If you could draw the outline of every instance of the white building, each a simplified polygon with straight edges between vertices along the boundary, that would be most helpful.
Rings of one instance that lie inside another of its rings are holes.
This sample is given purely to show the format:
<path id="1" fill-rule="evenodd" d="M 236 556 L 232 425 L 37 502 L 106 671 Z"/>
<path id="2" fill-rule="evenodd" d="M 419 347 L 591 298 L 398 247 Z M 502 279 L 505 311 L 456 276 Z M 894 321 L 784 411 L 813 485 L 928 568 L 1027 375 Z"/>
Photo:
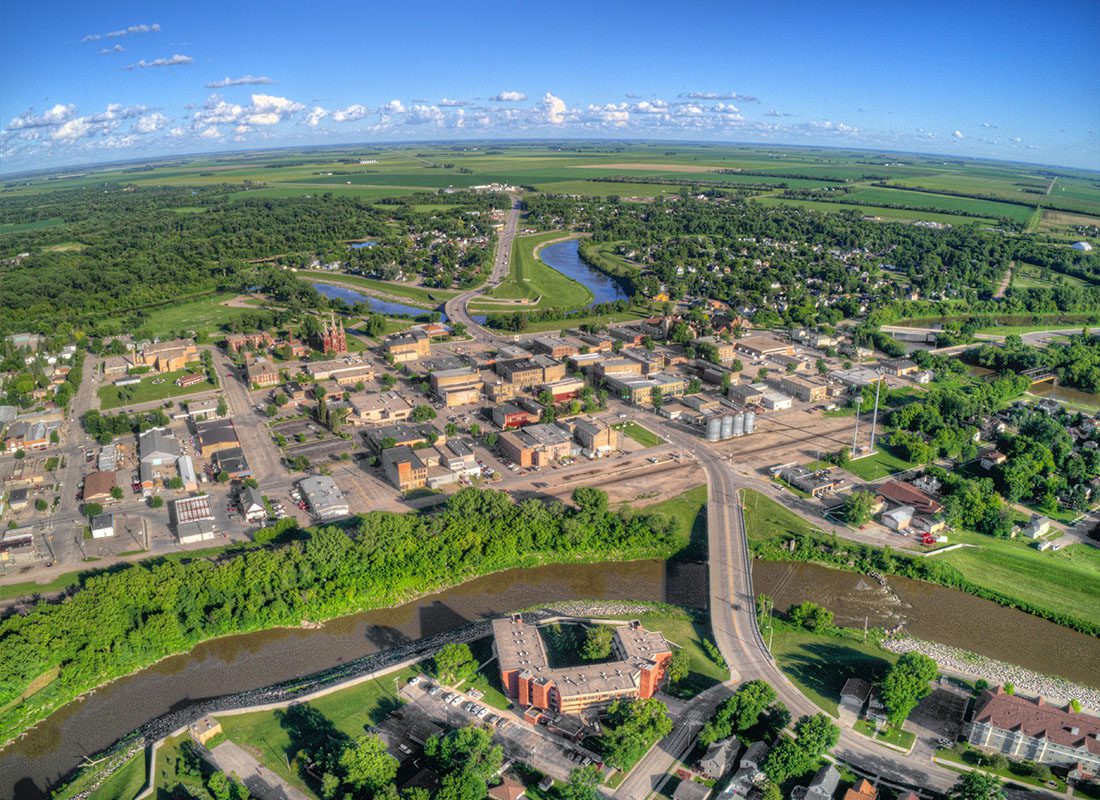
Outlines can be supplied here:
<path id="1" fill-rule="evenodd" d="M 331 477 L 323 475 L 312 475 L 302 480 L 299 485 L 301 491 L 307 503 L 317 517 L 322 520 L 338 519 L 349 515 L 349 506 L 341 491 Z"/>
<path id="2" fill-rule="evenodd" d="M 904 531 L 910 527 L 915 511 L 914 507 L 906 505 L 902 505 L 884 513 L 881 518 L 882 523 L 887 527 L 898 532 Z"/>
<path id="3" fill-rule="evenodd" d="M 91 518 L 90 529 L 93 539 L 109 538 L 115 535 L 114 517 L 112 513 L 104 513 Z"/>
<path id="4" fill-rule="evenodd" d="M 1072 249 L 1087 252 L 1093 249 L 1092 245 L 1088 242 L 1080 241 L 1076 242 L 1072 245 Z"/>

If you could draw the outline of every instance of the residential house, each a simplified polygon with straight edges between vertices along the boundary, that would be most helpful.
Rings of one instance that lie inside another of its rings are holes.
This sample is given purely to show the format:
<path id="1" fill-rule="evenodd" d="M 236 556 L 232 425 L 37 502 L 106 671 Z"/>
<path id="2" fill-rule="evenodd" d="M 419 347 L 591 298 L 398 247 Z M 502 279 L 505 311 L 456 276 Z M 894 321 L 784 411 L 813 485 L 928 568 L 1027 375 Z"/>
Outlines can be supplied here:
<path id="1" fill-rule="evenodd" d="M 797 786 L 792 795 L 793 800 L 832 800 L 838 788 L 841 776 L 835 765 L 829 763 L 819 769 L 807 786 L 801 789 Z"/>
<path id="2" fill-rule="evenodd" d="M 863 709 L 871 694 L 872 690 L 871 684 L 861 678 L 851 677 L 846 680 L 840 694 L 840 707 L 858 717 L 862 714 Z"/>
<path id="3" fill-rule="evenodd" d="M 672 795 L 672 800 L 706 800 L 711 796 L 712 789 L 706 785 L 689 779 L 681 779 Z"/>
<path id="4" fill-rule="evenodd" d="M 1037 539 L 1045 535 L 1050 532 L 1052 521 L 1043 515 L 1033 514 L 1028 522 L 1021 531 L 1022 535 L 1028 538 Z"/>
<path id="5" fill-rule="evenodd" d="M 262 497 L 258 491 L 251 487 L 245 487 L 240 496 L 240 510 L 243 517 L 250 523 L 255 523 L 264 521 L 267 517 L 267 510 Z"/>
<path id="6" fill-rule="evenodd" d="M 750 797 L 757 782 L 763 778 L 762 764 L 767 754 L 769 749 L 766 743 L 759 741 L 749 746 L 742 756 L 736 772 L 728 785 L 722 791 L 719 796 L 719 800 L 745 800 Z"/>
<path id="7" fill-rule="evenodd" d="M 737 738 L 732 736 L 710 744 L 699 763 L 699 770 L 705 778 L 715 780 L 720 779 L 736 761 L 741 745 Z"/>
<path id="8" fill-rule="evenodd" d="M 523 784 L 505 775 L 500 784 L 487 789 L 487 794 L 488 800 L 522 800 L 526 795 L 526 790 Z"/>
<path id="9" fill-rule="evenodd" d="M 846 792 L 844 796 L 844 800 L 876 800 L 878 793 L 877 788 L 867 779 L 861 778 L 850 788 Z"/>

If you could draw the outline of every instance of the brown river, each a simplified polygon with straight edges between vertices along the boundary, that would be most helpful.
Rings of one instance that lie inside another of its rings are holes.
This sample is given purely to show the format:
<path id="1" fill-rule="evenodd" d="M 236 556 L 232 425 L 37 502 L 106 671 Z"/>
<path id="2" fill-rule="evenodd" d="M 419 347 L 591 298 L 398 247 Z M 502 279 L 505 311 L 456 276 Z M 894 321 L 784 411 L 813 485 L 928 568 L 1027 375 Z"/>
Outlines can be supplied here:
<path id="1" fill-rule="evenodd" d="M 217 639 L 116 682 L 60 710 L 0 753 L 0 798 L 42 798 L 45 787 L 58 781 L 81 761 L 151 719 L 203 699 L 253 689 L 325 669 L 410 640 L 451 630 L 475 619 L 553 601 L 594 599 L 659 601 L 705 608 L 707 600 L 706 565 L 644 561 L 596 565 L 549 566 L 488 576 L 396 608 L 364 613 L 334 620 L 317 629 L 280 629 Z M 755 591 L 773 596 L 780 611 L 807 598 L 833 609 L 840 625 L 889 627 L 902 622 L 913 636 L 964 648 L 1040 671 L 1096 685 L 1100 660 L 1100 640 L 947 588 L 891 577 L 887 594 L 869 578 L 816 565 L 757 561 L 754 566 Z"/>

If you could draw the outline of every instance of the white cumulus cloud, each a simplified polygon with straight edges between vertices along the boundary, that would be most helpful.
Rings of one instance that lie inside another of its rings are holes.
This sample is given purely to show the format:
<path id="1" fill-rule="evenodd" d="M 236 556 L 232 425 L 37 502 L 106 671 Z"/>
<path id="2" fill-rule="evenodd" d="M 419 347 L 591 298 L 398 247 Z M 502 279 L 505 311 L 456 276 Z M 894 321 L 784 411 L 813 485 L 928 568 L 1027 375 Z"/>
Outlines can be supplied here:
<path id="1" fill-rule="evenodd" d="M 545 121 L 550 124 L 555 125 L 562 124 L 565 120 L 565 114 L 567 110 L 567 105 L 561 98 L 557 97 L 548 91 L 544 96 L 542 102 L 542 106 L 545 116 Z"/>
<path id="2" fill-rule="evenodd" d="M 329 112 L 320 106 L 316 106 L 308 112 L 304 119 L 304 124 L 310 127 L 317 127 L 322 120 L 329 115 Z"/>
<path id="3" fill-rule="evenodd" d="M 190 64 L 194 61 L 193 57 L 187 55 L 177 54 L 171 55 L 173 56 L 157 58 L 150 61 L 143 59 L 133 64 L 126 66 L 125 69 L 129 70 Z"/>
<path id="4" fill-rule="evenodd" d="M 101 34 L 95 33 L 84 36 L 82 42 L 97 41 L 103 38 L 119 38 L 134 34 L 142 33 L 159 32 L 161 28 L 158 22 L 150 24 L 144 24 L 132 25 L 126 28 L 109 32 L 105 34 Z"/>
<path id="5" fill-rule="evenodd" d="M 149 134 L 154 133 L 163 128 L 170 122 L 166 116 L 158 112 L 154 112 L 141 117 L 134 123 L 133 132 L 139 134 Z"/>
<path id="6" fill-rule="evenodd" d="M 9 121 L 8 128 L 12 130 L 53 126 L 61 123 L 71 118 L 75 115 L 77 108 L 74 104 L 57 104 L 40 115 L 36 115 L 32 108 Z"/>
<path id="7" fill-rule="evenodd" d="M 960 130 L 955 130 L 951 135 L 957 140 L 961 140 L 964 138 L 964 134 Z"/>
<path id="8" fill-rule="evenodd" d="M 334 122 L 346 122 L 360 120 L 368 115 L 369 110 L 366 106 L 359 104 L 353 104 L 342 109 L 338 109 L 332 112 L 332 118 Z M 391 105 L 396 102 L 403 112 L 404 109 L 399 101 L 392 101 Z"/>
<path id="9" fill-rule="evenodd" d="M 522 92 L 516 91 L 502 91 L 489 99 L 499 102 L 521 102 L 527 100 L 527 95 Z"/>
<path id="10" fill-rule="evenodd" d="M 124 52 L 124 48 L 120 44 L 116 44 L 112 47 L 108 48 L 104 48 L 99 51 L 101 55 L 110 55 Z"/>
<path id="11" fill-rule="evenodd" d="M 273 79 L 267 76 L 254 76 L 250 74 L 236 78 L 232 78 L 228 76 L 220 80 L 205 84 L 205 88 L 216 89 L 236 86 L 249 85 L 269 85 L 275 82 Z"/>

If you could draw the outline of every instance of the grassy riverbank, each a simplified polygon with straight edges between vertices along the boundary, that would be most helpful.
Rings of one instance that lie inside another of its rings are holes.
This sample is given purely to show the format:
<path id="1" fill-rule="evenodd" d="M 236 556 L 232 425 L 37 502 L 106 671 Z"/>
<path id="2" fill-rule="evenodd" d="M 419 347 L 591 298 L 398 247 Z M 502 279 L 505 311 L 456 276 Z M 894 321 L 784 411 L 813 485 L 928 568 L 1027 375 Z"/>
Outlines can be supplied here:
<path id="1" fill-rule="evenodd" d="M 756 491 L 746 490 L 743 494 L 747 534 L 755 556 L 771 560 L 810 561 L 862 572 L 874 571 L 928 581 L 956 589 L 1027 612 L 1092 635 L 1100 635 L 1100 551 L 1080 543 L 1056 552 L 1041 552 L 1024 541 L 1004 540 L 967 532 L 953 533 L 954 539 L 974 546 L 931 557 L 910 557 L 897 552 L 851 542 L 821 532 L 809 522 Z"/>
<path id="2" fill-rule="evenodd" d="M 572 509 L 562 518 L 553 517 L 541 504 L 515 504 L 505 493 L 466 489 L 450 498 L 441 512 L 403 514 L 377 512 L 350 521 L 345 531 L 335 527 L 311 528 L 303 540 L 276 547 L 247 549 L 228 558 L 183 560 L 155 559 L 102 572 L 98 580 L 86 582 L 61 604 L 40 604 L 27 614 L 0 621 L 0 633 L 5 645 L 0 661 L 0 737 L 5 742 L 85 692 L 215 637 L 328 619 L 370 609 L 390 607 L 495 571 L 561 563 L 591 563 L 670 557 L 690 546 L 691 537 L 678 520 L 651 509 L 609 513 L 598 506 Z M 41 641 L 64 641 L 64 647 L 42 647 Z M 42 676 L 58 669 L 56 676 L 41 686 Z M 279 581 L 266 581 L 265 575 L 284 575 Z M 574 537 L 584 531 L 582 546 Z"/>
<path id="3" fill-rule="evenodd" d="M 592 301 L 593 295 L 585 286 L 553 269 L 539 258 L 537 251 L 545 244 L 569 238 L 569 234 L 561 231 L 551 232 L 516 237 L 513 241 L 509 275 L 490 293 L 494 297 L 513 299 L 523 298 L 538 299 L 538 305 L 521 307 L 515 310 L 542 308 L 575 308 L 583 306 Z"/>

